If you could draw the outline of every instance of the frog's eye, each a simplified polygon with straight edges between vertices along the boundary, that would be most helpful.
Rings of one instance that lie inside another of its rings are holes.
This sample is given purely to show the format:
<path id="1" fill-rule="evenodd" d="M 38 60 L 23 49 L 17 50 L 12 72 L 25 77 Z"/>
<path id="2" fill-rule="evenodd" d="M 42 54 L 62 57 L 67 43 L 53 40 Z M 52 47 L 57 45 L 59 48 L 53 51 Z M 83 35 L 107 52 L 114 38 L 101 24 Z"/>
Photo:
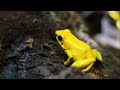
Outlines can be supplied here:
<path id="1" fill-rule="evenodd" d="M 59 35 L 58 38 L 59 41 L 62 41 L 62 36 Z"/>

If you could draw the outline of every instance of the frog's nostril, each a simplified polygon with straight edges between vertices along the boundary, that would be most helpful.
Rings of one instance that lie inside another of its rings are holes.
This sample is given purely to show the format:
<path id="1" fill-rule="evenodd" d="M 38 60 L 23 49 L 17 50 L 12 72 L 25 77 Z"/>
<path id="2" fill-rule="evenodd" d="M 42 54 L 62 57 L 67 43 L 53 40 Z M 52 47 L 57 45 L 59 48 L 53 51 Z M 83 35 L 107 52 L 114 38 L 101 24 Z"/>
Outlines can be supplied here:
<path id="1" fill-rule="evenodd" d="M 55 33 L 57 36 L 57 31 Z"/>

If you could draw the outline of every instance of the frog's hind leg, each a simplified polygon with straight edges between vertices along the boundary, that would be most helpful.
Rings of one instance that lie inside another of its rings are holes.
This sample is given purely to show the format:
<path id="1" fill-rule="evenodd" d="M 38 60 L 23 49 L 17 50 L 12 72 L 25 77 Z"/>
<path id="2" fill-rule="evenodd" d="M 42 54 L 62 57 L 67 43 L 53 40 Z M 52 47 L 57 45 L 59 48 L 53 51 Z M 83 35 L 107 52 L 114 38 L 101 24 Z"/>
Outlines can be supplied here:
<path id="1" fill-rule="evenodd" d="M 100 52 L 99 53 L 96 49 L 92 49 L 93 54 L 95 58 L 96 58 L 100 61 L 103 62 L 102 56 Z"/>
<path id="2" fill-rule="evenodd" d="M 89 71 L 92 67 L 94 63 L 91 63 L 88 67 L 82 70 L 84 72 L 85 72 Z"/>
<path id="3" fill-rule="evenodd" d="M 74 62 L 71 66 L 74 67 L 81 69 L 83 69 L 83 71 L 87 71 L 90 70 L 94 63 L 95 59 L 96 58 L 87 58 L 89 59 L 79 60 Z M 85 67 L 86 69 L 84 69 Z M 86 67 L 87 67 L 88 68 L 86 68 Z"/>

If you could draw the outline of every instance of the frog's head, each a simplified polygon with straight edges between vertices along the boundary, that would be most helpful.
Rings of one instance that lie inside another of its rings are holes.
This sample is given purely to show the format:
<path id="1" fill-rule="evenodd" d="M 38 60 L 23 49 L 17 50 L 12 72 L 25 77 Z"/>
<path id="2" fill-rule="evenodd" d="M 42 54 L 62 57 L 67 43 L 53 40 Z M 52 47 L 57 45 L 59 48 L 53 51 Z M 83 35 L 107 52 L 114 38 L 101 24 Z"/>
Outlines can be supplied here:
<path id="1" fill-rule="evenodd" d="M 63 49 L 68 49 L 69 48 L 65 40 L 66 40 L 67 37 L 65 36 L 70 35 L 68 34 L 72 32 L 68 29 L 63 29 L 65 30 L 58 30 L 55 32 L 56 36 L 56 38 L 58 42 Z"/>

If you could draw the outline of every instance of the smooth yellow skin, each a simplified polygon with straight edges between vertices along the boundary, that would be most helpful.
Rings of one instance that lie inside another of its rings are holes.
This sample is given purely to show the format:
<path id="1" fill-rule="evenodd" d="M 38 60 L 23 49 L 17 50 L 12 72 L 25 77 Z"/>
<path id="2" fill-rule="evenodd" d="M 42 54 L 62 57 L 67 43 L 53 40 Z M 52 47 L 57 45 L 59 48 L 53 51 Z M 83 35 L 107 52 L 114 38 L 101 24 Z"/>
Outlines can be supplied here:
<path id="1" fill-rule="evenodd" d="M 109 11 L 108 13 L 110 17 L 111 17 L 115 20 L 116 24 L 116 26 L 118 29 L 119 31 L 120 29 L 120 11 Z"/>
<path id="2" fill-rule="evenodd" d="M 94 63 L 96 60 L 97 59 L 102 62 L 103 62 L 103 60 L 101 54 L 95 49 L 91 49 L 91 47 L 89 45 L 75 37 L 71 32 L 69 29 L 66 29 L 62 30 L 58 30 L 54 33 L 56 34 L 56 38 L 61 47 L 63 48 L 65 52 L 68 56 L 68 58 L 64 63 L 65 67 L 66 66 L 71 64 L 72 67 L 75 67 L 80 69 L 84 72 L 89 71 L 92 67 Z M 61 36 L 62 38 L 61 42 L 58 38 L 58 36 Z"/>

